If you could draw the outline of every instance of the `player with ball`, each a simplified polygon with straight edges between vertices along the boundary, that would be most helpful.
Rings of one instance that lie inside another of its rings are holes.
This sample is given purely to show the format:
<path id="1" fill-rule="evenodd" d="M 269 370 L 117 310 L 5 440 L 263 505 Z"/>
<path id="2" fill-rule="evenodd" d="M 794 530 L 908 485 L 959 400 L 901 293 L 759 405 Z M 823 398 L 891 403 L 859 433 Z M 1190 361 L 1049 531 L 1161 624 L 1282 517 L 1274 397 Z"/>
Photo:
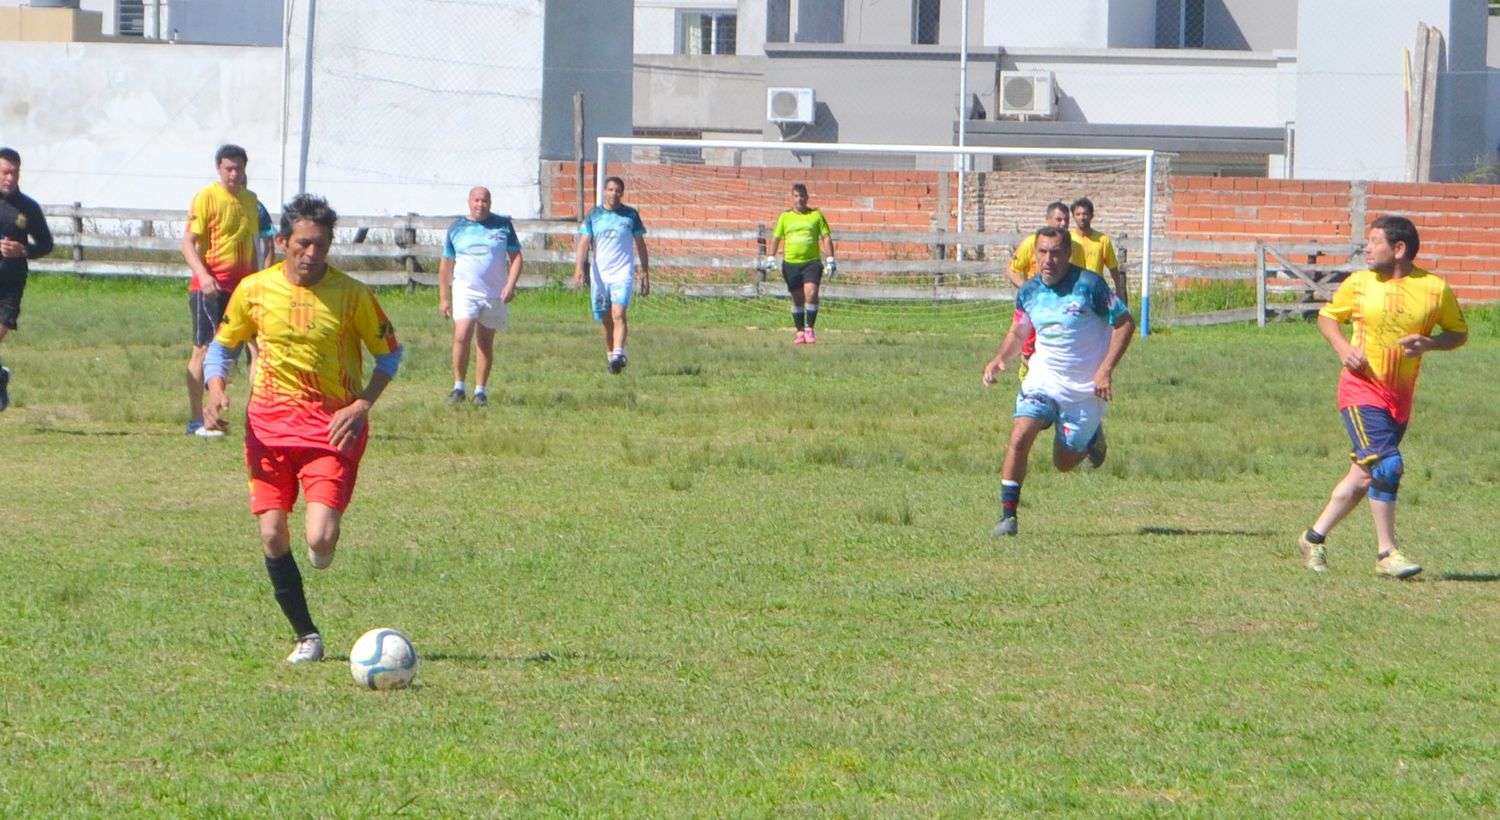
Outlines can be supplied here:
<path id="1" fill-rule="evenodd" d="M 290 549 L 289 515 L 300 489 L 306 497 L 305 535 L 310 563 L 319 570 L 332 564 L 343 513 L 352 497 L 359 464 L 369 437 L 368 412 L 397 372 L 403 351 L 371 288 L 326 263 L 338 216 L 324 199 L 303 193 L 284 206 L 276 242 L 285 260 L 245 279 L 232 295 L 204 365 L 209 397 L 204 409 L 204 426 L 223 430 L 228 403 L 224 380 L 241 345 L 257 339 L 261 351 L 246 412 L 245 451 L 250 480 L 251 512 L 257 517 L 267 568 L 277 602 L 296 633 L 297 643 L 286 662 L 295 664 L 322 659 L 325 647 L 308 609 L 302 578 Z M 375 356 L 374 370 L 364 382 L 362 347 Z"/>

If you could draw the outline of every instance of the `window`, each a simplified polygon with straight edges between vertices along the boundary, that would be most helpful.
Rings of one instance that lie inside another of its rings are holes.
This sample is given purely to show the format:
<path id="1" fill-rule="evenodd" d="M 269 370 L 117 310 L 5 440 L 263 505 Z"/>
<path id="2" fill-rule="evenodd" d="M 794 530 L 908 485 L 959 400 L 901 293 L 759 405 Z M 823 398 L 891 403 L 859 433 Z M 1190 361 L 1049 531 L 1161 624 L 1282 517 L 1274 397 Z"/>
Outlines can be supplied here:
<path id="1" fill-rule="evenodd" d="M 678 53 L 690 55 L 731 55 L 736 53 L 736 30 L 737 14 L 732 12 L 694 11 L 679 11 L 678 16 Z"/>
<path id="2" fill-rule="evenodd" d="M 144 23 L 145 13 L 143 0 L 122 0 L 117 7 L 116 30 L 118 36 L 143 37 L 145 32 L 145 27 Z"/>
<path id="3" fill-rule="evenodd" d="M 912 37 L 913 44 L 939 44 L 939 25 L 941 0 L 913 0 Z"/>

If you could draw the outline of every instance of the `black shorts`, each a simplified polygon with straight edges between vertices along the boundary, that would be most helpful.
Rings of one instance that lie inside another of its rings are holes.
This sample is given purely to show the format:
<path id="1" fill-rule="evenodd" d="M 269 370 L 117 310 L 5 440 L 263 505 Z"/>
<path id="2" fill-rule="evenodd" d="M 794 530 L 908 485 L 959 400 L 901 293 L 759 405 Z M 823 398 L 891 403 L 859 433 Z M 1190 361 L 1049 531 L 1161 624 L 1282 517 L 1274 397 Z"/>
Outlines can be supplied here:
<path id="1" fill-rule="evenodd" d="M 783 260 L 782 270 L 789 292 L 802 290 L 805 284 L 820 285 L 824 270 L 823 262 L 819 260 L 803 263 L 793 263 Z"/>
<path id="2" fill-rule="evenodd" d="M 215 297 L 209 297 L 201 291 L 192 291 L 189 295 L 190 308 L 192 313 L 193 343 L 194 347 L 205 347 L 211 343 L 222 321 L 229 297 L 222 289 Z"/>
<path id="3" fill-rule="evenodd" d="M 12 330 L 17 329 L 22 297 L 26 283 L 26 274 L 22 273 L 18 276 L 0 276 L 0 324 Z"/>

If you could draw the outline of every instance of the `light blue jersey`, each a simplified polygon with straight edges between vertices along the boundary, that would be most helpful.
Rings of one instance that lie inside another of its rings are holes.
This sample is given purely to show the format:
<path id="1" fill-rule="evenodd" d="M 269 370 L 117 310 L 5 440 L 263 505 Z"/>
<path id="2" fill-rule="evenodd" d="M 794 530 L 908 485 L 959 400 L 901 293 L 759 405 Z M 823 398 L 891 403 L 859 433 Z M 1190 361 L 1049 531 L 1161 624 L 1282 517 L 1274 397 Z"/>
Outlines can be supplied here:
<path id="1" fill-rule="evenodd" d="M 1036 332 L 1036 353 L 1029 359 L 1029 369 L 1023 385 L 1023 393 L 1042 392 L 1065 404 L 1093 397 L 1095 373 L 1108 354 L 1113 327 L 1129 311 L 1097 274 L 1073 266 L 1065 277 L 1054 286 L 1047 286 L 1040 275 L 1027 280 L 1018 291 L 1016 302 L 1016 320 L 1030 326 Z"/>
<path id="2" fill-rule="evenodd" d="M 612 211 L 600 206 L 594 207 L 580 226 L 579 233 L 590 237 L 594 255 L 593 276 L 596 283 L 615 284 L 632 280 L 636 263 L 635 254 L 635 239 L 646 235 L 646 229 L 636 209 L 622 204 Z"/>
<path id="3" fill-rule="evenodd" d="M 448 228 L 442 258 L 454 260 L 453 287 L 486 299 L 499 299 L 508 277 L 509 255 L 522 251 L 512 220 L 508 217 L 492 214 L 482 222 L 476 222 L 466 217 L 459 218 Z"/>

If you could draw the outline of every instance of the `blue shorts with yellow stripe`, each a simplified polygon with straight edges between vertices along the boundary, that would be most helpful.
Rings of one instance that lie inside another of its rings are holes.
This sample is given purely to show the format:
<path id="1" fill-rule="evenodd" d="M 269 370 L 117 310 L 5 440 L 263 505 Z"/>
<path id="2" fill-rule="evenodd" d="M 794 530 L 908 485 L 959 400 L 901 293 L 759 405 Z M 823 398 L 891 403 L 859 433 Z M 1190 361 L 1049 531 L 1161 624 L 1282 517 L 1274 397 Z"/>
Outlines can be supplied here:
<path id="1" fill-rule="evenodd" d="M 1352 444 L 1351 459 L 1356 463 L 1367 466 L 1378 463 L 1381 459 L 1400 455 L 1399 447 L 1407 428 L 1406 423 L 1397 423 L 1391 413 L 1384 407 L 1361 405 L 1342 409 L 1341 413 Z"/>

